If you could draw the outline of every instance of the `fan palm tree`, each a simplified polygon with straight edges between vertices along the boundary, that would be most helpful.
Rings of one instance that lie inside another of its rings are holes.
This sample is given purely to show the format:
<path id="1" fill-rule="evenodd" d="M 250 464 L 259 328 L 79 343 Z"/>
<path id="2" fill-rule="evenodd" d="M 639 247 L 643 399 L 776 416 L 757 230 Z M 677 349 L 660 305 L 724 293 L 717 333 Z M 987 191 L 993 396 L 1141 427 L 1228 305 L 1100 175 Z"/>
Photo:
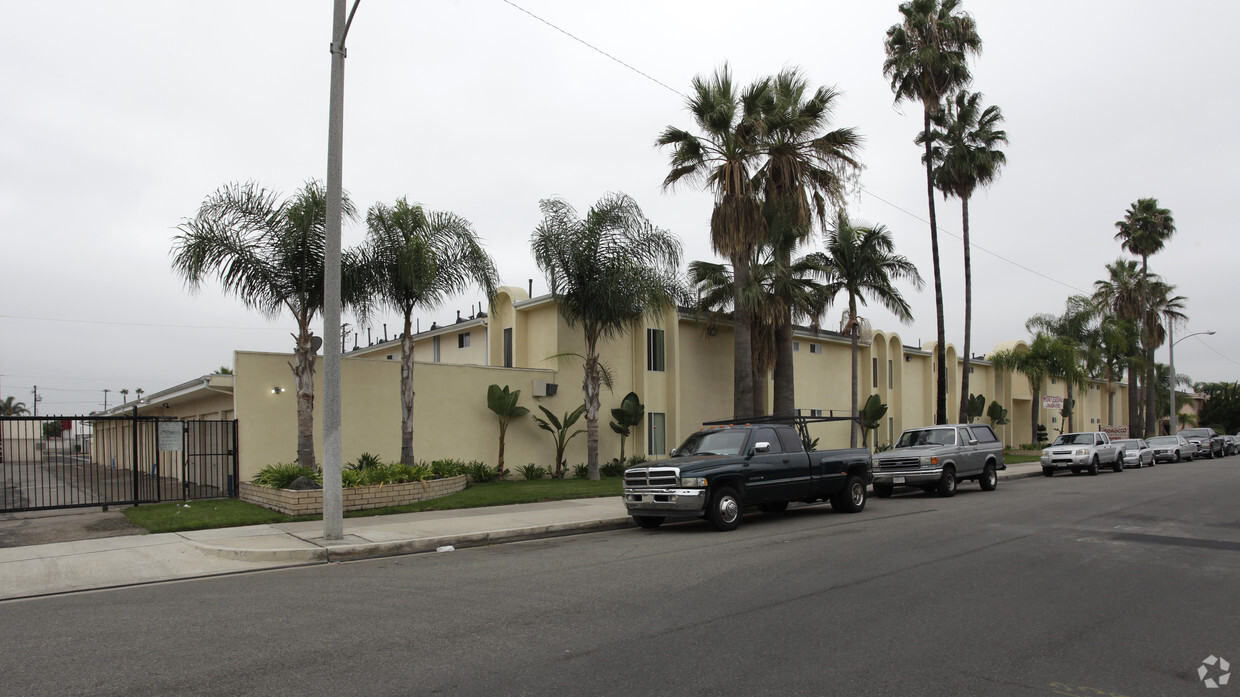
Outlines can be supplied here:
<path id="1" fill-rule="evenodd" d="M 700 185 L 714 192 L 715 202 L 710 224 L 712 249 L 729 259 L 738 280 L 735 290 L 738 294 L 749 283 L 749 264 L 753 251 L 765 237 L 766 227 L 752 177 L 758 155 L 757 148 L 759 105 L 769 87 L 769 81 L 760 81 L 741 92 L 734 87 L 729 67 L 725 64 L 708 79 L 697 75 L 692 82 L 692 93 L 686 102 L 701 136 L 669 125 L 656 141 L 657 146 L 671 148 L 670 163 L 672 168 L 662 184 L 666 191 L 682 181 Z M 746 304 L 738 296 L 733 299 L 734 348 L 733 357 L 734 383 L 734 417 L 741 418 L 752 414 L 755 376 L 752 371 L 751 323 Z"/>
<path id="2" fill-rule="evenodd" d="M 1107 265 L 1108 278 L 1095 281 L 1092 299 L 1100 315 L 1116 318 L 1118 324 L 1111 329 L 1122 334 L 1128 385 L 1129 433 L 1131 437 L 1139 437 L 1142 432 L 1142 422 L 1138 419 L 1139 403 L 1138 376 L 1143 359 L 1138 336 L 1142 313 L 1141 288 L 1142 278 L 1136 261 L 1121 259 Z M 1109 351 L 1118 345 L 1118 337 L 1112 337 Z"/>
<path id="3" fill-rule="evenodd" d="M 923 133 L 930 133 L 932 118 L 940 112 L 944 98 L 972 81 L 967 60 L 969 54 L 980 54 L 982 43 L 972 16 L 959 10 L 960 0 L 909 0 L 898 6 L 904 20 L 886 30 L 884 76 L 888 78 L 897 104 L 905 100 L 921 102 L 923 109 Z M 937 236 L 937 222 L 934 203 L 934 186 L 930 139 L 925 139 L 925 165 L 936 305 L 937 335 L 937 361 L 936 424 L 947 423 L 947 398 L 946 345 L 941 275 Z"/>
<path id="4" fill-rule="evenodd" d="M 403 196 L 392 207 L 378 202 L 367 213 L 368 232 L 364 244 L 346 255 L 346 292 L 364 322 L 379 307 L 401 313 L 403 321 L 401 340 L 401 463 L 415 465 L 413 440 L 414 410 L 414 337 L 412 316 L 415 309 L 434 310 L 447 298 L 474 286 L 480 287 L 489 301 L 493 299 L 498 282 L 495 266 L 469 221 L 449 212 L 426 212 L 417 204 L 410 205 Z"/>
<path id="5" fill-rule="evenodd" d="M 882 225 L 854 226 L 844 210 L 840 208 L 828 228 L 825 243 L 826 248 L 825 259 L 829 274 L 824 284 L 826 297 L 833 298 L 842 291 L 848 296 L 848 318 L 846 329 L 851 345 L 851 413 L 853 420 L 850 430 L 850 447 L 857 447 L 859 323 L 858 304 L 867 305 L 867 296 L 875 300 L 903 322 L 912 321 L 911 307 L 893 283 L 902 280 L 910 280 L 916 288 L 922 288 L 923 282 L 914 264 L 903 256 L 894 253 L 894 244 L 890 232 Z"/>
<path id="6" fill-rule="evenodd" d="M 215 276 L 227 294 L 235 294 L 245 305 L 273 319 L 285 310 L 292 314 L 298 326 L 292 369 L 297 393 L 297 464 L 307 467 L 315 467 L 313 438 L 314 366 L 315 349 L 311 321 L 322 311 L 324 300 L 324 257 L 327 197 L 325 188 L 318 181 L 308 181 L 295 195 L 281 202 L 277 193 L 253 183 L 224 185 L 204 201 L 195 217 L 180 224 L 173 245 L 173 267 L 192 291 L 197 290 L 206 278 Z M 342 205 L 342 214 L 352 220 L 357 212 L 346 196 Z"/>
<path id="7" fill-rule="evenodd" d="M 623 194 L 607 194 L 581 219 L 571 205 L 560 199 L 544 199 L 540 204 L 543 216 L 531 239 L 535 260 L 546 277 L 556 304 L 569 327 L 581 327 L 585 339 L 583 390 L 586 408 L 588 477 L 593 480 L 599 479 L 598 456 L 600 390 L 606 370 L 599 364 L 598 342 L 618 337 L 646 315 L 660 315 L 684 296 L 678 271 L 681 252 L 680 242 L 674 235 L 650 224 L 634 200 Z"/>
<path id="8" fill-rule="evenodd" d="M 862 166 L 856 158 L 862 140 L 853 127 L 827 131 L 839 94 L 834 88 L 819 87 L 810 94 L 809 82 L 798 69 L 788 68 L 773 78 L 761 101 L 757 148 L 767 159 L 755 174 L 755 185 L 765 195 L 765 207 L 784 221 L 784 225 L 801 233 L 791 244 L 777 245 L 776 264 L 788 268 L 795 248 L 809 234 L 815 217 L 824 227 L 827 223 L 827 203 L 837 208 L 843 205 L 849 181 L 855 178 Z M 795 410 L 792 333 L 792 318 L 790 307 L 777 317 L 773 413 L 778 416 L 792 416 Z"/>
<path id="9" fill-rule="evenodd" d="M 9 396 L 0 402 L 0 416 L 19 416 L 30 413 L 23 402 L 16 401 L 14 396 Z"/>
<path id="10" fill-rule="evenodd" d="M 935 186 L 947 196 L 955 196 L 961 200 L 965 295 L 964 333 L 960 414 L 962 423 L 967 414 L 970 376 L 972 299 L 969 201 L 976 188 L 988 186 L 997 177 L 999 169 L 1006 163 L 1006 156 L 998 147 L 1008 142 L 1006 132 L 996 127 L 1004 121 L 998 106 L 981 107 L 981 94 L 960 90 L 932 120 L 934 127 L 928 136 L 932 142 L 930 150 L 934 171 Z"/>
<path id="11" fill-rule="evenodd" d="M 1122 249 L 1141 258 L 1141 294 L 1142 320 L 1150 317 L 1148 289 L 1151 282 L 1148 266 L 1148 257 L 1162 250 L 1166 243 L 1176 232 L 1174 220 L 1169 209 L 1159 207 L 1156 198 L 1142 198 L 1131 205 L 1122 220 L 1115 223 L 1117 231 L 1114 237 L 1121 242 Z M 1145 353 L 1145 402 L 1146 412 L 1143 432 L 1147 435 L 1153 434 L 1155 396 L 1151 389 L 1154 377 L 1153 352 L 1154 337 L 1150 326 L 1143 321 L 1140 326 L 1142 342 Z"/>

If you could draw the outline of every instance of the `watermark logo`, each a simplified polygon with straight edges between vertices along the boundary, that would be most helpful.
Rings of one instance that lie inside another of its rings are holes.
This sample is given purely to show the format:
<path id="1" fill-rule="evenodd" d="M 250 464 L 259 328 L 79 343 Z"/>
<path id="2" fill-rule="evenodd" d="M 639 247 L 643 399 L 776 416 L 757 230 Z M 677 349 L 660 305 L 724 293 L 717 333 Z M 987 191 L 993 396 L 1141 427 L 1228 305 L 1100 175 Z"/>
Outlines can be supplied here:
<path id="1" fill-rule="evenodd" d="M 1228 684 L 1230 677 L 1230 664 L 1224 659 L 1210 654 L 1200 665 L 1197 672 L 1200 679 L 1206 688 L 1215 689 Z"/>

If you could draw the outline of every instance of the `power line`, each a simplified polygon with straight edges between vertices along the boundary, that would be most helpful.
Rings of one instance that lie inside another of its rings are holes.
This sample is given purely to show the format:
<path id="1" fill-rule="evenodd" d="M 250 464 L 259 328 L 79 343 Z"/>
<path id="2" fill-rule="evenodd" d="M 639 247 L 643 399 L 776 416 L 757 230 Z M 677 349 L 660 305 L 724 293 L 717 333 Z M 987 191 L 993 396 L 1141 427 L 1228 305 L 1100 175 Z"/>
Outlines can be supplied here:
<path id="1" fill-rule="evenodd" d="M 296 331 L 287 327 L 255 326 L 224 326 L 202 325 L 187 325 L 152 323 L 118 322 L 95 320 L 87 320 L 11 315 L 0 314 L 0 319 L 53 322 L 98 325 L 161 328 L 172 328 L 222 330 L 263 330 Z"/>

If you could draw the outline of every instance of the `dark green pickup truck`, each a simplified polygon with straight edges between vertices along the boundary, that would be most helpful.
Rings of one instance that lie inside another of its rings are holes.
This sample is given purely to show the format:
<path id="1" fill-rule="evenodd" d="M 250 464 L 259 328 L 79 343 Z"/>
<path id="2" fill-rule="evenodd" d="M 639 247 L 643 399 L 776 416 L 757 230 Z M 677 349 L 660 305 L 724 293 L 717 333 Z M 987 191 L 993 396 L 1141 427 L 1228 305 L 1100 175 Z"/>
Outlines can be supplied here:
<path id="1" fill-rule="evenodd" d="M 752 423 L 708 426 L 689 436 L 681 446 L 671 452 L 671 458 L 626 470 L 624 478 L 624 498 L 627 511 L 642 528 L 658 527 L 668 518 L 705 517 L 717 530 L 726 531 L 740 526 L 745 507 L 754 506 L 765 512 L 783 512 L 791 501 L 829 501 L 835 510 L 854 513 L 865 508 L 867 487 L 872 482 L 871 453 L 865 448 L 816 451 L 806 450 L 806 431 L 803 423 Z"/>

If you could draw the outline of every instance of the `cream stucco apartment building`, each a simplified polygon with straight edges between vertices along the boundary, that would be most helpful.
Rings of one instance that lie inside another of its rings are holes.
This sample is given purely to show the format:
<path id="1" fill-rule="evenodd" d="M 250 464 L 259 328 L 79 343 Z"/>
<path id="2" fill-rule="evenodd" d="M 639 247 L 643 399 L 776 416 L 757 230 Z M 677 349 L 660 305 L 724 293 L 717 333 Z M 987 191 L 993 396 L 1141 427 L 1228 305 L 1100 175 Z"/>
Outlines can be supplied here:
<path id="1" fill-rule="evenodd" d="M 521 403 L 537 414 L 539 405 L 561 415 L 582 404 L 582 363 L 568 355 L 583 351 L 581 332 L 565 324 L 551 295 L 532 298 L 521 287 L 501 287 L 491 311 L 418 333 L 415 339 L 415 456 L 420 460 L 450 458 L 496 463 L 498 423 L 485 404 L 490 383 L 521 391 Z M 615 377 L 613 391 L 603 390 L 600 417 L 600 460 L 619 456 L 619 437 L 606 426 L 608 414 L 630 390 L 639 394 L 647 415 L 626 447 L 627 454 L 664 455 L 704 421 L 730 418 L 732 401 L 732 333 L 726 324 L 708 330 L 690 313 L 669 311 L 661 317 L 646 319 L 619 339 L 602 345 L 600 355 Z M 265 464 L 295 461 L 296 405 L 290 355 L 237 350 L 232 375 L 209 375 L 146 396 L 138 409 L 142 415 L 237 420 L 241 479 L 246 480 Z M 343 455 L 348 462 L 365 451 L 395 461 L 400 454 L 399 339 L 347 351 L 342 361 Z M 860 401 L 877 392 L 890 409 L 876 441 L 888 443 L 905 428 L 933 423 L 936 372 L 934 345 L 908 347 L 897 333 L 875 329 L 861 344 Z M 848 339 L 836 333 L 798 328 L 795 333 L 796 406 L 803 415 L 848 414 L 851 364 Z M 1035 410 L 1025 377 L 995 368 L 986 360 L 973 359 L 970 391 L 1000 402 L 1010 411 L 1011 424 L 997 429 L 1007 445 L 1028 442 Z M 511 469 L 531 462 L 549 466 L 555 454 L 549 435 L 527 417 L 508 427 L 505 464 Z M 1096 430 L 1108 423 L 1107 384 L 1096 381 L 1077 394 L 1076 430 Z M 824 448 L 848 446 L 847 422 L 816 425 L 811 431 Z M 950 410 L 959 403 L 959 358 L 950 343 L 947 348 Z M 1114 424 L 1127 424 L 1125 385 L 1119 384 L 1110 393 Z M 585 435 L 573 440 L 566 455 L 570 464 L 586 461 Z M 1041 410 L 1040 418 L 1052 435 L 1061 427 L 1058 411 Z M 1048 380 L 1042 395 L 1065 396 L 1065 385 Z M 321 398 L 316 400 L 316 447 L 320 449 Z M 316 368 L 316 394 L 321 395 L 321 365 Z M 128 413 L 134 405 L 130 402 L 111 411 Z M 1023 348 L 1018 340 L 995 348 Z"/>

